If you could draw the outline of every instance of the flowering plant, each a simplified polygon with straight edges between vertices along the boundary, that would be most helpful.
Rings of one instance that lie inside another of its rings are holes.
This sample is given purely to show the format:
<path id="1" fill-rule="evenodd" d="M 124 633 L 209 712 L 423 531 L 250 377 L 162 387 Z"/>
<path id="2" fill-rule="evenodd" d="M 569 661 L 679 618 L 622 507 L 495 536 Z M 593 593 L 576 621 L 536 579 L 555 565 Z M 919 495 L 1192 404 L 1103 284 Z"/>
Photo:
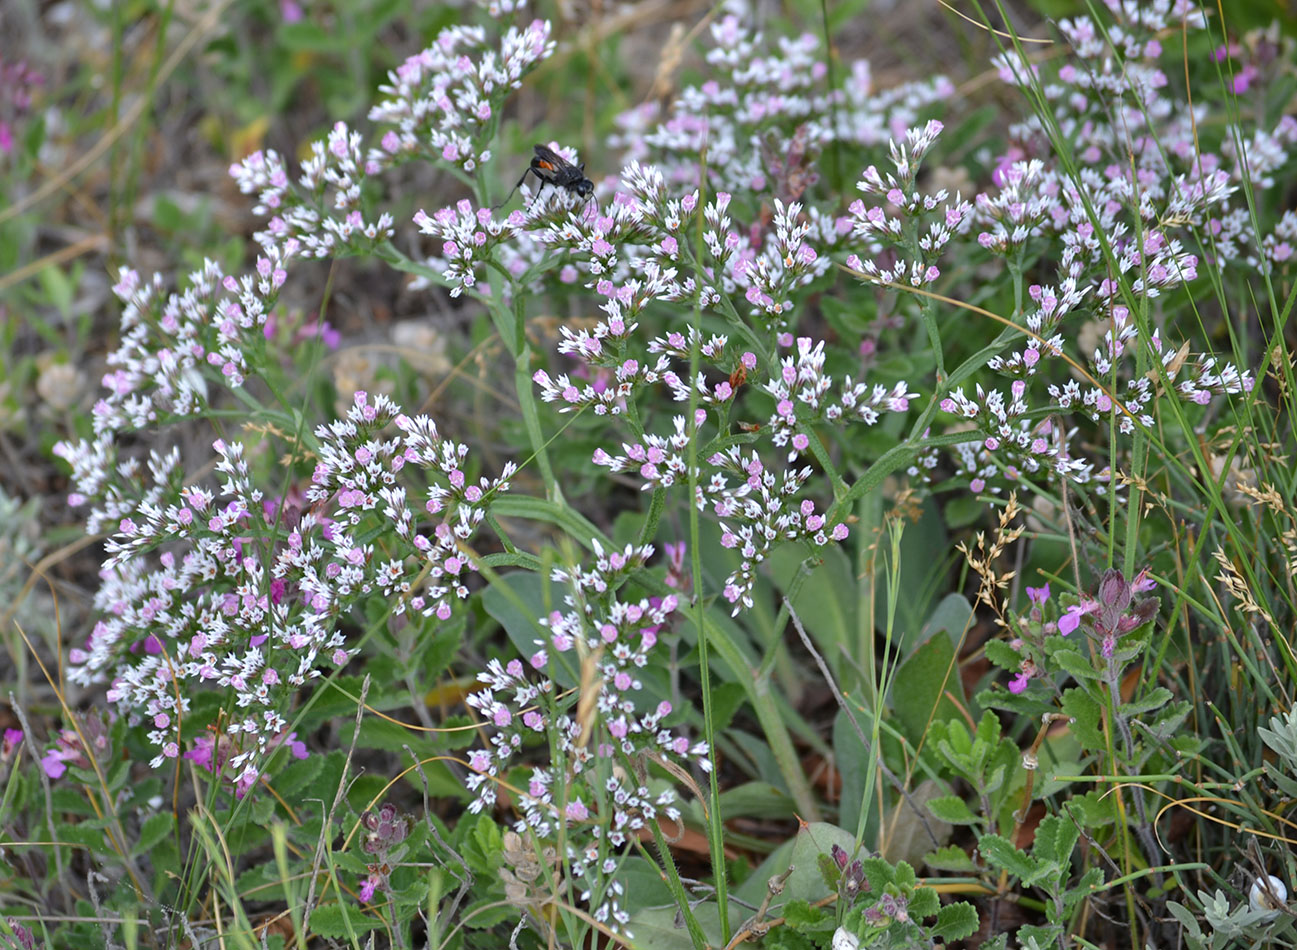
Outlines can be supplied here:
<path id="1" fill-rule="evenodd" d="M 246 877 L 246 892 L 310 881 L 297 933 L 350 938 L 381 925 L 402 946 L 419 932 L 461 946 L 731 946 L 765 934 L 773 946 L 897 946 L 972 935 L 979 915 L 929 886 L 951 871 L 994 921 L 1010 887 L 1033 891 L 1018 939 L 1060 944 L 1090 924 L 1089 903 L 1118 862 L 1075 856 L 1081 840 L 1151 871 L 1147 893 L 1126 876 L 1128 913 L 1164 900 L 1171 874 L 1148 791 L 1206 744 L 1176 733 L 1194 712 L 1191 692 L 1158 681 L 1179 615 L 1205 600 L 1177 570 L 1200 553 L 1180 540 L 1174 514 L 1207 497 L 1215 517 L 1227 510 L 1212 445 L 1251 425 L 1266 382 L 1291 393 L 1280 332 L 1220 355 L 1200 301 L 1210 276 L 1228 313 L 1225 279 L 1288 287 L 1295 220 L 1255 200 L 1287 173 L 1297 122 L 1268 108 L 1226 132 L 1175 97 L 1167 44 L 1194 44 L 1211 25 L 1189 0 L 1124 4 L 1057 24 L 1066 55 L 1040 62 L 1015 42 L 993 60 L 999 80 L 1033 107 L 994 139 L 946 108 L 959 87 L 940 76 L 879 90 L 867 62 L 837 63 L 814 35 L 776 36 L 751 3 L 729 0 L 706 26 L 705 76 L 658 106 L 623 111 L 606 143 L 622 164 L 567 188 L 551 169 L 513 211 L 494 205 L 513 136 L 507 99 L 570 52 L 556 27 L 515 2 L 489 3 L 483 25 L 452 24 L 389 73 L 363 128 L 337 121 L 292 164 L 268 147 L 235 162 L 229 174 L 260 220 L 247 273 L 208 259 L 178 287 L 123 266 L 115 279 L 121 331 L 89 418 L 56 444 L 88 533 L 105 535 L 88 631 L 70 646 L 65 685 L 104 698 L 113 715 L 76 716 L 40 758 L 47 781 L 98 779 L 97 808 L 130 800 L 149 836 L 182 839 L 181 808 L 162 809 L 161 774 L 203 814 L 223 808 L 242 858 L 253 827 L 276 820 L 278 878 Z M 299 321 L 318 261 L 384 262 L 472 332 L 479 384 L 509 415 L 423 400 L 410 349 L 354 386 L 317 372 L 345 337 L 335 311 Z M 980 519 L 997 508 L 994 532 L 958 543 L 978 587 L 935 603 L 953 533 Z M 1267 556 L 1290 565 L 1294 520 L 1284 499 L 1239 476 L 1234 488 L 1281 523 Z M 1273 630 L 1287 614 L 1252 601 L 1247 568 L 1218 550 L 1222 589 Z M 426 165 L 445 171 L 454 186 L 404 214 L 391 194 Z M 199 889 L 177 874 L 135 895 L 196 912 Z M 805 821 L 791 849 L 760 846 L 767 824 Z M 594 157 L 552 140 L 536 156 L 584 170 Z M 1140 775 L 1113 803 L 1078 784 Z M 1234 97 L 1267 77 L 1259 53 L 1226 90 Z M 1020 597 L 1011 554 L 1048 578 Z M 344 754 L 337 724 L 344 698 L 357 719 Z M 1172 516 L 1168 537 L 1149 527 L 1155 509 Z"/>

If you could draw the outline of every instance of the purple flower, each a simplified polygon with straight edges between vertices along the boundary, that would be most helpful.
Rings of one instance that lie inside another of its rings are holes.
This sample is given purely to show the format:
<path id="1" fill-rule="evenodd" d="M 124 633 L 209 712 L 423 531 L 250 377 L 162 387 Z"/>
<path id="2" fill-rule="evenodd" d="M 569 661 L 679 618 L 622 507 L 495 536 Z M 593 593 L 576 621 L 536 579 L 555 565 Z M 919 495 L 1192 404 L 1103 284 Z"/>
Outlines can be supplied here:
<path id="1" fill-rule="evenodd" d="M 66 767 L 63 763 L 63 754 L 57 749 L 50 749 L 41 760 L 41 765 L 43 770 L 48 777 L 52 779 L 59 779 L 66 771 Z"/>
<path id="2" fill-rule="evenodd" d="M 3 732 L 3 736 L 0 740 L 0 762 L 8 761 L 15 756 L 23 738 L 23 733 L 21 729 L 6 728 Z"/>
<path id="3" fill-rule="evenodd" d="M 1050 587 L 1048 581 L 1043 587 L 1037 588 L 1027 587 L 1026 591 L 1029 601 L 1042 607 L 1050 596 Z"/>
<path id="4" fill-rule="evenodd" d="M 1084 601 L 1069 607 L 1058 622 L 1059 632 L 1065 636 L 1079 628 L 1081 618 L 1098 609 L 1098 604 L 1092 601 Z"/>
<path id="5" fill-rule="evenodd" d="M 14 917 L 8 916 L 5 922 L 12 931 L 16 941 L 15 950 L 35 950 L 35 939 L 32 930 L 21 924 Z"/>
<path id="6" fill-rule="evenodd" d="M 374 874 L 370 874 L 361 884 L 358 891 L 358 896 L 361 901 L 367 903 L 372 901 L 379 883 L 379 881 Z"/>

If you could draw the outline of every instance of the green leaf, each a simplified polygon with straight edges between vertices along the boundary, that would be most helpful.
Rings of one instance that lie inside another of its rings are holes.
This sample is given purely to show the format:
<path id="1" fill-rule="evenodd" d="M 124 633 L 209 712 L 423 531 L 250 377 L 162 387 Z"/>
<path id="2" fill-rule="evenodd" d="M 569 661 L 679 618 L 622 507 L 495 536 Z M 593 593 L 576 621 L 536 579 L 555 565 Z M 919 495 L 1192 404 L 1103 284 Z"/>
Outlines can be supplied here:
<path id="1" fill-rule="evenodd" d="M 949 499 L 946 503 L 943 511 L 948 528 L 953 531 L 969 526 L 980 521 L 986 514 L 986 503 L 975 497 L 963 495 Z"/>
<path id="2" fill-rule="evenodd" d="M 1055 945 L 1058 937 L 1063 932 L 1063 928 L 1059 926 L 1048 926 L 1024 925 L 1018 930 L 1017 937 L 1020 947 L 1024 950 L 1034 945 L 1042 950 L 1048 950 Z"/>
<path id="3" fill-rule="evenodd" d="M 893 804 L 886 824 L 885 845 L 882 850 L 883 857 L 892 862 L 903 861 L 918 865 L 926 852 L 947 843 L 953 830 L 951 824 L 936 819 L 924 808 L 928 802 L 941 796 L 946 786 L 929 777 L 923 780 L 906 796 L 901 797 Z"/>
<path id="4" fill-rule="evenodd" d="M 909 899 L 909 909 L 912 919 L 921 920 L 931 917 L 939 912 L 941 906 L 940 897 L 935 889 L 930 887 L 915 888 L 907 895 Z"/>
<path id="5" fill-rule="evenodd" d="M 433 681 L 448 669 L 458 650 L 462 639 L 463 625 L 461 622 L 446 630 L 446 625 L 442 625 L 436 634 L 427 638 L 427 645 L 424 649 L 419 669 L 425 683 Z"/>
<path id="6" fill-rule="evenodd" d="M 973 873 L 977 870 L 977 866 L 970 856 L 961 847 L 954 845 L 949 845 L 931 852 L 924 856 L 924 860 L 929 867 L 934 869 L 956 873 Z"/>
<path id="7" fill-rule="evenodd" d="M 753 781 L 725 791 L 720 796 L 720 809 L 727 819 L 740 816 L 778 819 L 794 817 L 794 802 L 785 791 L 767 782 Z"/>
<path id="8" fill-rule="evenodd" d="M 1063 906 L 1061 913 L 1056 909 L 1050 908 L 1048 915 L 1050 920 L 1054 922 L 1064 921 L 1071 916 L 1073 911 L 1079 903 L 1092 897 L 1104 884 L 1104 877 L 1103 870 L 1098 867 L 1092 867 L 1082 875 L 1075 885 L 1065 891 L 1063 897 Z"/>
<path id="9" fill-rule="evenodd" d="M 880 858 L 872 857 L 862 859 L 862 867 L 866 877 L 868 893 L 881 895 L 889 884 L 893 884 L 896 878 L 895 871 L 889 863 Z"/>
<path id="10" fill-rule="evenodd" d="M 835 545 L 818 550 L 815 557 L 818 562 L 804 577 L 792 605 L 808 634 L 831 666 L 840 665 L 843 654 L 850 655 L 858 620 L 857 585 L 851 565 L 841 547 Z M 784 544 L 774 550 L 767 558 L 768 570 L 778 589 L 785 594 L 801 572 L 806 559 L 805 549 L 800 545 Z"/>
<path id="11" fill-rule="evenodd" d="M 1159 709 L 1174 697 L 1170 690 L 1164 687 L 1157 687 L 1141 698 L 1121 705 L 1121 712 L 1130 718 Z"/>
<path id="12" fill-rule="evenodd" d="M 856 847 L 853 835 L 838 827 L 824 822 L 814 822 L 802 827 L 794 838 L 775 849 L 735 892 L 736 897 L 755 906 L 760 904 L 767 894 L 766 885 L 769 880 L 793 867 L 793 873 L 786 879 L 783 893 L 771 902 L 772 917 L 779 906 L 790 900 L 803 899 L 813 902 L 820 900 L 830 893 L 819 870 L 818 855 L 830 853 L 834 843 L 851 854 Z"/>
<path id="13" fill-rule="evenodd" d="M 1091 830 L 1098 830 L 1113 824 L 1117 821 L 1116 796 L 1093 790 L 1081 795 L 1074 796 L 1068 803 L 1068 807 L 1084 828 Z"/>
<path id="14" fill-rule="evenodd" d="M 957 718 L 964 703 L 962 684 L 955 659 L 954 644 L 947 636 L 936 636 L 920 645 L 898 669 L 890 696 L 895 714 L 900 723 L 902 731 L 913 744 L 919 745 L 933 721 Z"/>
<path id="15" fill-rule="evenodd" d="M 349 933 L 362 933 L 381 927 L 383 921 L 367 914 L 358 906 L 336 903 L 317 906 L 311 914 L 309 924 L 312 935 L 328 939 L 346 938 Z"/>
<path id="16" fill-rule="evenodd" d="M 1164 707 L 1155 718 L 1152 724 L 1146 724 L 1140 720 L 1134 724 L 1161 741 L 1174 741 L 1178 738 L 1196 738 L 1192 736 L 1187 737 L 1176 735 L 1192 710 L 1190 703 L 1186 701 L 1179 701 Z"/>
<path id="17" fill-rule="evenodd" d="M 799 932 L 788 927 L 777 927 L 764 937 L 761 942 L 762 950 L 817 950 L 822 944 Z"/>
<path id="18" fill-rule="evenodd" d="M 1039 871 L 1039 866 L 1031 857 L 1013 846 L 1007 838 L 993 834 L 985 834 L 979 839 L 978 850 L 989 865 L 1005 871 L 1024 881 L 1034 878 Z"/>
<path id="19" fill-rule="evenodd" d="M 94 819 L 60 827 L 59 837 L 63 842 L 82 846 L 95 853 L 115 854 L 111 837 L 105 833 L 109 823 L 104 819 Z"/>
<path id="20" fill-rule="evenodd" d="M 669 888 L 663 879 L 663 873 L 651 862 L 643 857 L 634 856 L 624 859 L 617 872 L 617 880 L 623 886 L 625 898 L 623 905 L 627 911 L 633 914 L 643 908 L 660 906 L 672 903 L 673 899 Z"/>
<path id="21" fill-rule="evenodd" d="M 954 645 L 958 645 L 971 625 L 973 608 L 964 594 L 952 593 L 945 596 L 933 610 L 924 624 L 919 637 L 924 641 L 937 632 L 944 631 Z"/>
<path id="22" fill-rule="evenodd" d="M 917 875 L 912 865 L 904 861 L 900 861 L 895 864 L 893 873 L 895 883 L 902 888 L 913 888 L 917 882 Z"/>
<path id="23" fill-rule="evenodd" d="M 469 830 L 460 852 L 469 868 L 474 873 L 493 877 L 503 861 L 503 830 L 488 816 L 484 814 L 476 817 Z"/>
<path id="24" fill-rule="evenodd" d="M 984 689 L 975 694 L 975 702 L 985 710 L 1001 710 L 1026 717 L 1037 718 L 1043 713 L 1056 711 L 1052 706 L 1043 702 L 1029 691 L 1019 694 L 1013 694 L 1004 689 Z"/>
<path id="25" fill-rule="evenodd" d="M 1103 751 L 1107 746 L 1100 727 L 1102 716 L 1102 710 L 1098 703 L 1080 688 L 1069 688 L 1062 693 L 1061 710 L 1073 720 L 1070 727 L 1072 733 L 1087 751 Z"/>
<path id="26" fill-rule="evenodd" d="M 69 313 L 76 290 L 66 273 L 62 269 L 55 266 L 47 266 L 40 269 L 37 273 L 44 292 L 51 305 L 61 313 Z"/>
<path id="27" fill-rule="evenodd" d="M 965 938 L 977 931 L 979 924 L 979 917 L 973 906 L 966 902 L 957 902 L 942 907 L 938 912 L 936 921 L 931 930 L 931 934 L 947 941 Z"/>
<path id="28" fill-rule="evenodd" d="M 1267 776 L 1276 786 L 1282 792 L 1290 798 L 1297 799 L 1297 781 L 1278 770 L 1272 764 L 1266 763 L 1264 767 Z"/>
<path id="29" fill-rule="evenodd" d="M 713 685 L 711 692 L 712 713 L 715 731 L 718 733 L 729 727 L 735 714 L 742 705 L 747 695 L 746 691 L 742 685 L 734 682 L 727 682 Z"/>
<path id="30" fill-rule="evenodd" d="M 788 925 L 802 932 L 817 932 L 832 932 L 835 926 L 835 916 L 825 908 L 812 906 L 810 902 L 803 899 L 787 902 L 781 913 Z"/>
<path id="31" fill-rule="evenodd" d="M 290 759 L 286 765 L 278 771 L 271 783 L 278 794 L 287 800 L 293 800 L 298 792 L 314 782 L 321 773 L 324 765 L 324 757 L 319 755 L 311 755 L 304 759 Z"/>
<path id="32" fill-rule="evenodd" d="M 991 639 L 984 646 L 984 653 L 988 661 L 998 668 L 1016 673 L 1020 669 L 1022 656 L 1007 643 L 1001 640 Z"/>
<path id="33" fill-rule="evenodd" d="M 1166 905 L 1167 909 L 1193 938 L 1202 938 L 1202 931 L 1195 915 L 1190 909 L 1175 901 L 1167 901 Z"/>
<path id="34" fill-rule="evenodd" d="M 131 853 L 137 855 L 151 851 L 161 842 L 171 835 L 175 826 L 174 816 L 168 813 L 158 813 L 151 816 L 144 821 L 141 827 L 138 839 Z"/>
<path id="35" fill-rule="evenodd" d="M 1032 848 L 1033 857 L 1039 860 L 1047 861 L 1063 869 L 1070 867 L 1071 855 L 1080 834 L 1079 826 L 1070 818 L 1057 815 L 1049 815 L 1042 819 L 1038 825 Z"/>
<path id="36" fill-rule="evenodd" d="M 530 657 L 538 651 L 537 639 L 548 642 L 548 631 L 537 621 L 562 601 L 563 589 L 550 589 L 548 580 L 528 571 L 513 571 L 501 575 L 482 592 L 482 603 L 487 611 L 505 630 L 514 646 L 523 657 Z M 546 670 L 560 687 L 569 690 L 580 682 L 579 672 L 573 661 L 573 651 L 551 656 Z"/>
<path id="37" fill-rule="evenodd" d="M 424 743 L 423 735 L 387 719 L 374 716 L 366 716 L 361 722 L 357 743 L 360 748 L 402 753 L 407 745 L 417 749 Z M 349 745 L 355 726 L 354 719 L 344 724 L 340 732 L 340 742 L 345 746 Z"/>
<path id="38" fill-rule="evenodd" d="M 1101 671 L 1095 669 L 1091 660 L 1070 648 L 1058 648 L 1051 650 L 1047 644 L 1047 651 L 1054 663 L 1076 679 L 1082 681 L 1098 680 L 1102 675 Z"/>
<path id="39" fill-rule="evenodd" d="M 836 890 L 841 879 L 843 873 L 830 854 L 820 853 L 817 857 L 817 866 L 827 889 L 831 891 Z"/>
<path id="40" fill-rule="evenodd" d="M 493 898 L 485 898 L 467 905 L 461 918 L 464 928 L 478 930 L 491 928 L 500 924 L 516 922 L 519 912 L 517 908 Z"/>
<path id="41" fill-rule="evenodd" d="M 954 795 L 949 795 L 931 799 L 927 804 L 928 810 L 939 820 L 955 825 L 970 825 L 979 823 L 981 819 L 974 814 L 962 798 Z"/>
<path id="42" fill-rule="evenodd" d="M 331 52 L 346 48 L 351 38 L 337 36 L 323 27 L 307 19 L 290 23 L 281 23 L 277 33 L 278 41 L 288 50 L 294 52 Z"/>
<path id="43" fill-rule="evenodd" d="M 950 551 L 951 547 L 943 520 L 933 499 L 928 498 L 921 506 L 918 522 L 907 522 L 900 544 L 900 584 L 895 613 L 896 645 L 903 655 L 909 655 L 936 628 L 952 621 L 948 619 L 938 620 L 937 626 L 929 627 L 925 622 L 936 613 L 932 606 L 941 589 L 942 578 L 949 562 L 933 553 Z M 880 630 L 886 623 L 887 597 L 877 597 L 876 602 Z M 951 640 L 952 645 L 963 631 L 962 626 Z"/>

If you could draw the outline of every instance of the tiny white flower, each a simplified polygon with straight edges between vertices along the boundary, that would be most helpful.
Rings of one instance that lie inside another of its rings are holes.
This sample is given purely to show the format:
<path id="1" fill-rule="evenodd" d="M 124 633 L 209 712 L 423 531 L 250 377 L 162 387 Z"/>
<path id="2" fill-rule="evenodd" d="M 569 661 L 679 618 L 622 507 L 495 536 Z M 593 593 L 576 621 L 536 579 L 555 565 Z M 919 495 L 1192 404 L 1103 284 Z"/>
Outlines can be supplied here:
<path id="1" fill-rule="evenodd" d="M 840 927 L 835 932 L 832 939 L 832 950 L 858 950 L 859 946 L 859 938 L 854 934 L 844 928 Z"/>

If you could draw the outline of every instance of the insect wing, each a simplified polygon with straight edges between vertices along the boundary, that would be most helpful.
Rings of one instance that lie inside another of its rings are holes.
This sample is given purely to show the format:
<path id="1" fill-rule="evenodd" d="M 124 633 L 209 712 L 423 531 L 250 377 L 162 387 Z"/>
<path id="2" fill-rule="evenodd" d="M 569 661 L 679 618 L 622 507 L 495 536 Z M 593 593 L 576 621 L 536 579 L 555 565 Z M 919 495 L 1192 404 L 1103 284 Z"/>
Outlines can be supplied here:
<path id="1" fill-rule="evenodd" d="M 544 145 L 537 144 L 533 147 L 535 155 L 531 164 L 544 179 L 551 181 L 563 177 L 567 169 L 573 166 L 556 153 Z"/>

